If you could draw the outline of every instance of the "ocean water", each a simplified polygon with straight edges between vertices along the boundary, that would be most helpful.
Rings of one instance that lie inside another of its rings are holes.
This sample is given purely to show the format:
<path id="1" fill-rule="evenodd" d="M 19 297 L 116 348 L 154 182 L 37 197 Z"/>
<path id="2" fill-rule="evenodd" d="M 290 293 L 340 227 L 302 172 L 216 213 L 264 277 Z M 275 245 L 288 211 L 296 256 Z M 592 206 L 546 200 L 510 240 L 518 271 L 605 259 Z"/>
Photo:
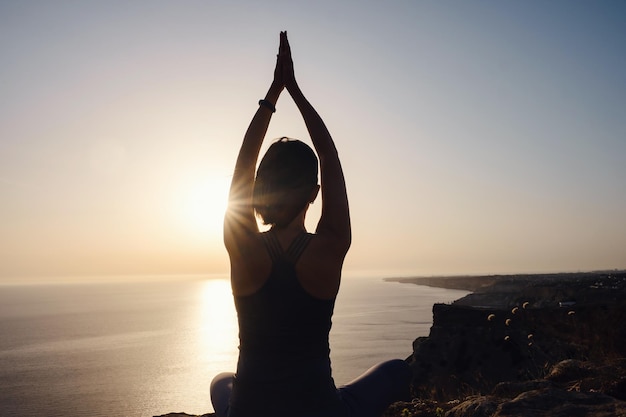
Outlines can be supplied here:
<path id="1" fill-rule="evenodd" d="M 237 357 L 237 323 L 228 281 L 224 279 L 194 280 L 181 279 L 164 282 L 143 282 L 84 284 L 0 286 L 0 416 L 46 416 L 50 417 L 107 416 L 144 417 L 184 411 L 195 415 L 212 411 L 208 388 L 213 377 L 221 371 L 234 371 Z M 335 381 L 339 385 L 349 382 L 371 366 L 386 359 L 407 357 L 411 352 L 411 343 L 416 337 L 428 335 L 432 320 L 432 303 L 449 302 L 464 296 L 468 292 L 389 282 L 377 278 L 345 278 L 337 300 L 331 335 L 331 357 Z"/>

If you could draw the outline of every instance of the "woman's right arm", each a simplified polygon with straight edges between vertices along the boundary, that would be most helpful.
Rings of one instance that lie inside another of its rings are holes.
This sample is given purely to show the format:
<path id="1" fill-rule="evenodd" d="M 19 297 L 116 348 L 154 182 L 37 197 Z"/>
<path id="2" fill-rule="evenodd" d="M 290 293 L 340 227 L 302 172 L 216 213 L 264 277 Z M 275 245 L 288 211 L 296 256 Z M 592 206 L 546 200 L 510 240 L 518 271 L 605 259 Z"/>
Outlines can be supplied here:
<path id="1" fill-rule="evenodd" d="M 237 158 L 229 193 L 227 209 L 224 222 L 224 241 L 229 252 L 237 241 L 251 233 L 258 232 L 252 201 L 255 169 L 262 142 L 270 122 L 272 111 L 268 107 L 260 105 L 253 118 L 247 130 Z M 273 83 L 265 97 L 266 101 L 274 105 L 281 90 Z"/>
<path id="2" fill-rule="evenodd" d="M 247 241 L 258 232 L 252 199 L 256 164 L 262 143 L 268 128 L 273 111 L 270 107 L 275 107 L 278 98 L 284 87 L 280 57 L 283 50 L 283 38 L 281 37 L 279 52 L 279 56 L 274 74 L 274 79 L 264 99 L 265 103 L 260 104 L 246 132 L 238 155 L 232 180 L 228 200 L 228 206 L 224 221 L 224 242 L 227 250 L 232 257 L 241 256 Z"/>
<path id="3" fill-rule="evenodd" d="M 285 82 L 285 86 L 292 97 L 302 116 L 320 160 L 322 204 L 322 210 L 316 233 L 320 235 L 330 236 L 337 249 L 345 255 L 351 243 L 351 228 L 348 201 L 344 176 L 336 147 L 330 134 L 322 119 L 314 108 L 304 96 L 295 79 L 290 48 L 285 33 L 281 34 L 286 56 L 283 62 L 283 75 Z"/>

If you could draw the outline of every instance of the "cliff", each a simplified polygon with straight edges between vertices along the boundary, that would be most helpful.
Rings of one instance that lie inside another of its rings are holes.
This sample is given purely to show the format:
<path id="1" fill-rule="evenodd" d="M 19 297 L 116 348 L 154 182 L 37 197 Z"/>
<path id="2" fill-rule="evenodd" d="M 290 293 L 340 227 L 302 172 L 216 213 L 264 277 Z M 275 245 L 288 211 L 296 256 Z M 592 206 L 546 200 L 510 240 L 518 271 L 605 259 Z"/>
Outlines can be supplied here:
<path id="1" fill-rule="evenodd" d="M 415 339 L 412 353 L 408 359 L 414 372 L 413 388 L 414 402 L 396 404 L 388 411 L 387 416 L 415 417 L 419 416 L 480 417 L 527 416 L 626 416 L 626 296 L 626 272 L 603 272 L 584 274 L 556 274 L 537 276 L 504 276 L 474 277 L 472 281 L 475 292 L 449 305 L 437 304 L 433 306 L 433 324 L 429 336 Z M 457 276 L 442 285 L 457 287 Z M 437 284 L 430 279 L 429 285 Z"/>

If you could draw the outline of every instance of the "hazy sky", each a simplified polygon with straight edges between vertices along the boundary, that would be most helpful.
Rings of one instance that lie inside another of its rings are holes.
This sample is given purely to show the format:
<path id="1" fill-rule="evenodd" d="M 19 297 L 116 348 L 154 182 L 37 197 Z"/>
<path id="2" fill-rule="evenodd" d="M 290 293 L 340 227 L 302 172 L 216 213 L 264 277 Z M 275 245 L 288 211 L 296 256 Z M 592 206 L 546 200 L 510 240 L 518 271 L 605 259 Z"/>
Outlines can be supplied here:
<path id="1" fill-rule="evenodd" d="M 299 84 L 331 129 L 344 165 L 352 213 L 354 240 L 344 268 L 349 272 L 390 275 L 572 271 L 626 267 L 626 3 L 622 1 L 342 1 L 290 2 L 224 1 L 0 1 L 0 280 L 37 276 L 132 274 L 227 273 L 228 263 L 220 235 L 227 188 L 243 133 L 271 81 L 280 30 L 288 30 Z M 267 138 L 287 136 L 309 140 L 305 127 L 287 93 L 280 98 Z M 314 209 L 307 224 L 314 226 L 317 214 Z"/>

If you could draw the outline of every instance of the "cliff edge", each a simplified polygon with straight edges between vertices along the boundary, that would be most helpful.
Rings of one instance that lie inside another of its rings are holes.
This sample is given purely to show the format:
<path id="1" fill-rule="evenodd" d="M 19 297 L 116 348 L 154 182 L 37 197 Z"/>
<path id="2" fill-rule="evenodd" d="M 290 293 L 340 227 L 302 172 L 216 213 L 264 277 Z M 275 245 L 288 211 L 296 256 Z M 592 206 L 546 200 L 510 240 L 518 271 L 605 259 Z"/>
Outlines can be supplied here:
<path id="1" fill-rule="evenodd" d="M 559 416 L 626 416 L 626 287 L 626 271 L 592 273 L 474 277 L 470 282 L 460 285 L 472 285 L 475 292 L 451 304 L 434 304 L 433 309 L 433 324 L 428 337 L 417 338 L 413 344 L 413 353 L 408 359 L 414 373 L 412 402 L 395 404 L 387 413 L 388 417 L 446 416 L 450 417 Z M 441 282 L 439 286 L 459 288 L 459 276 Z M 425 283 L 420 279 L 402 279 L 402 282 Z M 436 279 L 428 278 L 428 285 L 436 286 Z"/>

